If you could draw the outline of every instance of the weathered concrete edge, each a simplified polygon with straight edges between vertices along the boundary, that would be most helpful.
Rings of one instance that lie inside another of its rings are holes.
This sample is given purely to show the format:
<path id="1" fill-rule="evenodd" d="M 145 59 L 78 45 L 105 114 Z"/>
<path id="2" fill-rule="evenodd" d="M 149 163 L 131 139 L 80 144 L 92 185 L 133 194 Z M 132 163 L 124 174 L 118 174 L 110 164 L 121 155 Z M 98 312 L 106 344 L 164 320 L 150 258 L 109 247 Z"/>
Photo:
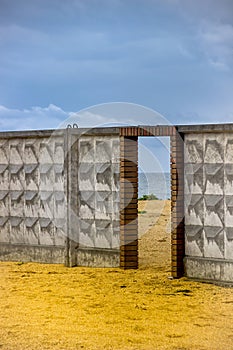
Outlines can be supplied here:
<path id="1" fill-rule="evenodd" d="M 58 246 L 39 246 L 15 244 L 16 245 L 1 243 L 0 246 L 0 261 L 13 261 L 34 262 L 54 264 L 63 264 L 65 255 L 65 248 Z"/>
<path id="2" fill-rule="evenodd" d="M 217 124 L 210 124 L 190 125 L 177 125 L 176 127 L 178 132 L 181 133 L 187 134 L 190 133 L 216 133 L 233 132 L 233 123 L 226 124 L 222 124 L 221 123 Z"/>
<path id="3" fill-rule="evenodd" d="M 54 129 L 46 130 L 48 129 L 36 130 L 12 131 L 4 131 L 0 132 L 0 138 L 17 138 L 24 137 L 28 138 L 33 137 L 41 137 L 62 136 L 67 129 L 68 133 L 74 135 L 88 135 L 86 136 L 97 135 L 103 136 L 112 135 L 119 135 L 120 133 L 121 127 L 95 127 L 93 128 L 78 128 L 58 129 Z M 214 133 L 229 132 L 233 132 L 233 123 L 224 124 L 218 123 L 220 124 L 207 124 L 185 125 L 174 125 L 178 132 L 186 134 L 189 133 Z M 136 126 L 130 126 L 137 128 L 146 127 L 154 127 L 158 126 L 162 127 L 171 126 L 173 125 L 152 125 Z"/>
<path id="4" fill-rule="evenodd" d="M 64 135 L 64 130 L 60 129 L 61 130 L 33 130 L 13 131 L 6 131 L 0 132 L 0 139 L 5 139 L 18 138 L 38 138 L 51 137 L 54 133 L 54 136 L 60 136 Z"/>
<path id="5" fill-rule="evenodd" d="M 34 130 L 12 131 L 4 131 L 0 132 L 0 139 L 7 138 L 7 139 L 14 138 L 32 138 L 38 137 L 36 138 L 45 137 L 52 137 L 63 136 L 65 132 L 69 131 L 68 132 L 69 134 L 76 135 L 94 135 L 99 136 L 115 135 L 119 135 L 120 131 L 120 127 L 106 127 L 102 128 L 78 128 L 58 129 L 54 129 L 46 130 L 48 129 L 40 130 Z"/>
<path id="6" fill-rule="evenodd" d="M 217 283 L 222 284 L 226 283 L 227 284 L 233 284 L 233 260 L 227 260 L 210 258 L 190 257 L 185 256 L 184 260 L 185 276 L 192 279 L 209 282 Z"/>
<path id="7" fill-rule="evenodd" d="M 102 127 L 97 127 L 91 128 L 91 127 L 89 128 L 68 128 L 68 132 L 72 134 L 73 135 L 81 135 L 100 136 L 119 135 L 120 133 L 120 127 L 106 127 L 100 128 Z"/>
<path id="8" fill-rule="evenodd" d="M 61 246 L 43 246 L 31 245 L 15 244 L 0 243 L 0 261 L 15 261 L 32 262 L 54 264 L 65 264 L 65 247 Z M 87 248 L 83 247 L 76 250 L 77 266 L 102 267 L 120 267 L 120 250 L 118 249 Z"/>
<path id="9" fill-rule="evenodd" d="M 120 265 L 120 250 L 113 249 L 109 249 L 91 248 L 90 249 L 86 248 L 79 248 L 76 252 L 77 262 L 77 266 L 99 267 L 106 267 L 110 268 L 119 267 Z"/>

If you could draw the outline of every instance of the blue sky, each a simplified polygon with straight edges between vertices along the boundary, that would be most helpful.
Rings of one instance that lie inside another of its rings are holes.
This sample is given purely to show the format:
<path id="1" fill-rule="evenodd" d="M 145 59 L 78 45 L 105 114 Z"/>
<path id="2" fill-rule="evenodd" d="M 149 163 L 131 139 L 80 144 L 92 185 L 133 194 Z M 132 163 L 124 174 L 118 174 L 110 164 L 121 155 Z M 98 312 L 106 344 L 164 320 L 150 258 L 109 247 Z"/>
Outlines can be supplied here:
<path id="1" fill-rule="evenodd" d="M 0 128 L 20 128 L 19 120 L 23 118 L 22 127 L 56 127 L 57 123 L 63 120 L 69 112 L 74 112 L 90 106 L 102 103 L 120 101 L 140 104 L 158 111 L 172 123 L 230 122 L 233 117 L 233 0 L 71 0 L 67 1 L 53 0 L 0 0 L 0 44 L 1 48 L 0 63 Z M 30 121 L 33 116 L 40 118 L 37 122 Z"/>
<path id="2" fill-rule="evenodd" d="M 0 130 L 32 129 L 55 128 L 73 113 L 94 105 L 111 102 L 127 102 L 142 105 L 157 111 L 173 124 L 233 122 L 233 0 L 67 0 L 0 0 Z M 146 114 L 134 119 L 125 115 L 114 117 L 109 110 L 109 114 L 96 119 L 90 112 L 89 116 L 81 114 L 78 118 L 78 125 L 91 127 L 94 121 L 99 120 L 99 125 L 110 122 L 138 124 L 139 119 L 145 123 L 154 123 Z"/>

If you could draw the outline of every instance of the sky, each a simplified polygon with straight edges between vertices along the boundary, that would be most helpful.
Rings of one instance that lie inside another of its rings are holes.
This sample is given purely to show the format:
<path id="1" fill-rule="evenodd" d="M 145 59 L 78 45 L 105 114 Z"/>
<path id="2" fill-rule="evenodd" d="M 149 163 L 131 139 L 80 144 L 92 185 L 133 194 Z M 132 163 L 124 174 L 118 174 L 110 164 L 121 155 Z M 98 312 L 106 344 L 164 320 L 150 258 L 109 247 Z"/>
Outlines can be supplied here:
<path id="1" fill-rule="evenodd" d="M 81 111 L 76 117 L 77 124 L 81 127 L 109 124 L 157 124 L 157 116 L 162 115 L 168 124 L 195 124 L 229 122 L 233 122 L 233 0 L 66 0 L 0 0 L 0 130 L 12 130 L 56 128 L 77 112 Z M 102 113 L 105 107 L 100 110 L 91 106 L 107 105 L 112 102 L 120 102 L 129 107 L 131 112 L 116 115 L 115 111 L 116 103 L 106 109 L 108 113 Z M 133 116 L 133 104 L 146 107 Z M 155 118 L 142 110 L 157 111 Z"/>

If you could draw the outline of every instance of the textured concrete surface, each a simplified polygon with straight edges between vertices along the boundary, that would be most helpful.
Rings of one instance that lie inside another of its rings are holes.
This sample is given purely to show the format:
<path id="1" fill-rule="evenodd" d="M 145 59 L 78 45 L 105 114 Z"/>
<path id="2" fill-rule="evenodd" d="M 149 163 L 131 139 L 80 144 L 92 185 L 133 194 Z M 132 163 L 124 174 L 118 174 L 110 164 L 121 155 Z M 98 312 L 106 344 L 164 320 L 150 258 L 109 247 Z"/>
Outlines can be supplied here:
<path id="1" fill-rule="evenodd" d="M 78 191 L 79 223 L 79 244 L 91 248 L 119 248 L 119 206 L 120 178 L 119 174 L 120 170 L 120 158 L 119 137 L 115 136 L 83 136 L 79 139 L 78 180 Z"/>
<path id="2" fill-rule="evenodd" d="M 0 242 L 2 250 L 0 248 L 0 259 L 48 262 L 67 262 L 67 256 L 70 260 L 69 266 L 80 264 L 79 259 L 86 265 L 86 260 L 81 254 L 77 255 L 77 247 L 99 248 L 112 249 L 119 249 L 119 136 L 115 136 L 120 130 L 116 128 L 85 130 L 81 129 L 71 130 L 60 130 L 53 133 L 51 130 L 37 131 L 0 133 Z M 106 265 L 117 264 L 110 258 L 107 264 L 102 251 L 101 258 L 91 259 L 89 265 L 94 264 Z M 106 259 L 109 257 L 107 252 Z"/>
<path id="3" fill-rule="evenodd" d="M 71 260 L 70 265 L 91 264 L 102 266 L 115 266 L 119 258 L 118 254 L 120 233 L 119 208 L 120 178 L 119 149 L 119 128 L 99 129 L 86 130 L 80 129 L 66 131 L 61 130 L 52 135 L 52 130 L 30 132 L 0 133 L 0 259 L 58 262 Z M 186 270 L 189 277 L 233 281 L 232 271 L 233 253 L 233 134 L 225 130 L 233 131 L 233 124 L 229 125 L 189 126 L 178 126 L 179 131 L 184 132 L 185 152 L 185 230 Z"/>
<path id="4" fill-rule="evenodd" d="M 63 169 L 64 160 L 63 151 L 63 136 L 47 137 L 47 132 L 45 132 L 45 137 L 24 137 L 20 137 L 4 139 L 0 137 L 0 243 L 28 245 L 61 246 L 65 246 L 65 238 L 62 231 L 65 220 L 64 186 Z"/>
<path id="5" fill-rule="evenodd" d="M 186 256 L 203 258 L 205 260 L 198 260 L 197 268 L 192 271 L 191 264 L 187 269 L 187 273 L 189 277 L 211 278 L 203 270 L 205 266 L 211 266 L 212 259 L 219 259 L 222 267 L 226 260 L 233 260 L 233 203 L 232 199 L 233 189 L 233 134 L 229 133 L 190 133 L 185 136 L 185 234 Z M 213 263 L 214 268 L 212 278 L 229 279 L 231 275 L 223 276 L 227 269 L 222 269 L 220 274 L 215 273 L 214 271 L 218 271 L 218 263 Z M 210 265 L 206 263 L 208 260 Z"/>
<path id="6" fill-rule="evenodd" d="M 178 132 L 182 133 L 187 134 L 191 133 L 192 134 L 213 133 L 226 133 L 233 132 L 233 123 L 224 124 L 218 123 L 220 124 L 211 124 L 191 125 L 177 125 L 176 127 L 178 131 Z"/>
<path id="7" fill-rule="evenodd" d="M 185 265 L 186 275 L 190 278 L 209 281 L 229 284 L 233 287 L 233 261 L 224 259 L 213 259 L 215 258 L 210 259 L 193 257 L 185 257 Z"/>
<path id="8" fill-rule="evenodd" d="M 66 265 L 71 266 L 80 265 L 80 260 L 91 266 L 86 261 L 81 254 L 77 254 L 77 249 L 104 249 L 104 251 L 115 249 L 119 250 L 120 234 L 119 206 L 120 200 L 120 151 L 119 136 L 112 134 L 102 136 L 102 134 L 77 134 L 75 130 L 69 130 L 67 149 L 69 149 L 68 155 L 67 180 L 67 196 L 69 212 L 67 232 L 68 236 L 68 248 L 66 256 Z M 102 259 L 91 259 L 92 263 L 103 265 L 101 261 L 104 257 L 102 252 Z M 110 258 L 107 252 L 106 255 L 106 259 Z M 111 259 L 109 263 L 111 266 Z"/>
<path id="9" fill-rule="evenodd" d="M 23 244 L 22 245 L 18 244 L 8 244 L 0 243 L 0 261 L 12 261 L 33 262 L 48 263 L 52 264 L 56 263 L 60 264 L 64 263 L 64 258 L 65 248 L 57 246 L 48 246 L 36 245 L 34 246 L 30 244 L 27 245 Z"/>
<path id="10" fill-rule="evenodd" d="M 93 248 L 95 249 L 78 249 L 77 252 L 77 265 L 80 266 L 89 266 L 91 267 L 95 266 L 102 267 L 119 267 L 120 263 L 120 257 L 119 250 L 103 249 L 99 249 Z"/>

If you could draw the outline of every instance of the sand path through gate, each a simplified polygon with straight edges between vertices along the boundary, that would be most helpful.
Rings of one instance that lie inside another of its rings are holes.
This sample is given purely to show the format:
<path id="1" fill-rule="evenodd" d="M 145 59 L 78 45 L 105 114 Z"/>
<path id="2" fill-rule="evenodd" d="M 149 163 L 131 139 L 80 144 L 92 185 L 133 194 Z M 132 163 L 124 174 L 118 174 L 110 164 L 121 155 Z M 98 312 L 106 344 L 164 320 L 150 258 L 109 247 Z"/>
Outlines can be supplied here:
<path id="1" fill-rule="evenodd" d="M 157 268 L 161 271 L 170 271 L 171 261 L 171 240 L 170 217 L 170 200 L 151 200 L 149 201 L 139 201 L 138 203 L 139 219 L 138 217 L 139 227 L 138 229 L 139 233 L 139 268 Z"/>

